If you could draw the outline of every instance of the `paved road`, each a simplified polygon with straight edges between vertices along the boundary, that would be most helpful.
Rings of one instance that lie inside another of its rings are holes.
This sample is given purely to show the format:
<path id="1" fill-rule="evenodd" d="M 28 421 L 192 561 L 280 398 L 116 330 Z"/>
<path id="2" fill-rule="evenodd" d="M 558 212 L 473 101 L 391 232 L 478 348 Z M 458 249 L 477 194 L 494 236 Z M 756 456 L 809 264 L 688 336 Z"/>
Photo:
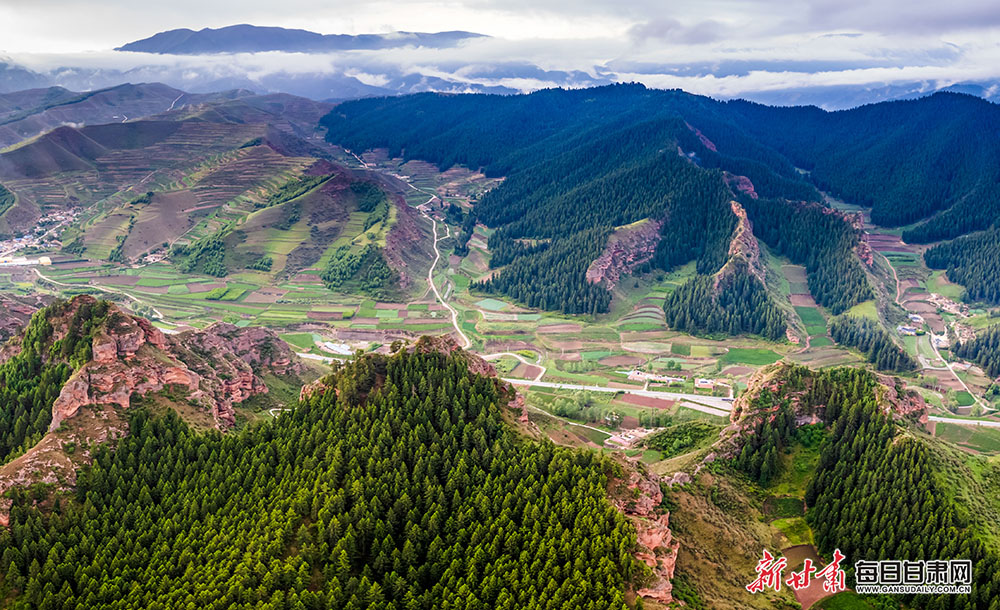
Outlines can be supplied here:
<path id="1" fill-rule="evenodd" d="M 728 417 L 732 409 L 732 403 L 722 398 L 680 393 L 670 393 L 636 389 L 625 389 L 550 382 L 510 378 L 503 378 L 503 380 L 515 385 L 523 385 L 557 389 L 590 391 L 614 393 L 622 393 L 668 400 L 673 399 L 678 399 L 691 402 L 683 405 L 713 415 Z"/>
<path id="2" fill-rule="evenodd" d="M 331 363 L 334 361 L 345 362 L 345 358 L 329 357 L 315 354 L 300 352 L 293 352 L 298 356 L 302 358 L 307 359 L 321 361 L 325 363 Z"/>
<path id="3" fill-rule="evenodd" d="M 973 420 L 967 419 L 957 419 L 934 416 L 929 416 L 928 419 L 935 422 L 948 423 L 966 426 L 980 426 L 994 428 L 1000 428 L 1000 422 L 994 421 Z"/>
<path id="4" fill-rule="evenodd" d="M 526 365 L 539 367 L 540 371 L 533 381 L 541 381 L 547 370 L 541 363 L 541 355 L 536 362 L 531 362 L 519 354 L 511 352 L 501 352 L 481 356 L 486 360 L 493 360 L 505 356 L 513 357 Z"/>

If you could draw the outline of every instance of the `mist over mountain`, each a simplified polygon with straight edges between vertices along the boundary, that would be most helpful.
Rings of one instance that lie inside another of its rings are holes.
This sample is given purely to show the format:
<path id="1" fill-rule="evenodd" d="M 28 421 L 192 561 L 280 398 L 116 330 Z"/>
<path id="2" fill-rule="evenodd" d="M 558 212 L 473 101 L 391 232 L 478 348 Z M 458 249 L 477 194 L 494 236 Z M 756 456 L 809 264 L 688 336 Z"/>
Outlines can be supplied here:
<path id="1" fill-rule="evenodd" d="M 217 29 L 207 28 L 196 31 L 185 28 L 161 32 L 147 38 L 129 43 L 115 49 L 119 51 L 183 55 L 197 55 L 217 53 L 249 53 L 273 51 L 304 53 L 316 53 L 347 50 L 396 48 L 405 46 L 439 48 L 452 47 L 462 41 L 483 36 L 472 32 L 456 31 L 431 33 L 411 32 L 394 32 L 383 34 L 369 34 L 355 35 L 337 34 L 325 35 L 305 30 L 240 24 Z"/>
<path id="2" fill-rule="evenodd" d="M 101 90 L 127 82 L 157 82 L 195 94 L 246 88 L 257 93 L 287 93 L 325 102 L 426 92 L 516 94 L 552 88 L 582 88 L 636 81 L 657 89 L 681 89 L 719 99 L 743 99 L 771 105 L 814 105 L 832 111 L 878 102 L 921 97 L 943 90 L 963 92 L 997 102 L 1000 86 L 992 73 L 944 70 L 963 56 L 954 49 L 930 49 L 915 57 L 889 55 L 870 49 L 852 59 L 821 59 L 826 47 L 800 59 L 774 59 L 788 49 L 762 49 L 735 57 L 723 48 L 721 60 L 706 61 L 649 47 L 651 41 L 630 35 L 620 39 L 570 40 L 512 40 L 460 30 L 429 33 L 399 31 L 379 34 L 323 34 L 306 30 L 242 25 L 211 29 L 172 29 L 104 51 L 60 54 L 42 53 L 0 57 L 0 93 L 55 86 L 77 91 Z"/>

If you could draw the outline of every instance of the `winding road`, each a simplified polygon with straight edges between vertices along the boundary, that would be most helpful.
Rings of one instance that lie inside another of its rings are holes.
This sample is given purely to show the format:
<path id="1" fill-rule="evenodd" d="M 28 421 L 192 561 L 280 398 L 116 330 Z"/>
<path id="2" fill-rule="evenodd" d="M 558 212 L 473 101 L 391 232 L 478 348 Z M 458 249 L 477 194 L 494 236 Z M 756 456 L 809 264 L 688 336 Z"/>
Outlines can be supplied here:
<path id="1" fill-rule="evenodd" d="M 450 311 L 453 325 L 456 332 L 461 338 L 463 348 L 468 349 L 473 345 L 468 336 L 461 329 L 458 320 L 458 315 L 457 310 L 447 303 L 434 283 L 433 276 L 434 271 L 441 257 L 440 250 L 438 246 L 439 241 L 447 237 L 448 233 L 443 237 L 439 237 L 437 229 L 437 223 L 435 219 L 422 210 L 421 211 L 424 217 L 431 221 L 433 229 L 434 240 L 433 245 L 435 253 L 435 258 L 428 272 L 427 280 L 430 287 L 437 299 L 444 307 Z M 435 196 L 432 196 L 428 201 L 434 200 Z"/>
<path id="2" fill-rule="evenodd" d="M 97 286 L 102 291 L 120 294 L 138 304 L 148 306 L 158 319 L 162 320 L 166 319 L 161 312 L 151 305 L 121 290 L 104 285 Z M 73 288 L 78 288 L 79 285 L 70 284 L 57 281 L 43 275 L 37 268 L 33 268 L 34 273 L 42 280 L 58 286 Z"/>
<path id="3" fill-rule="evenodd" d="M 1000 422 L 994 421 L 988 421 L 964 419 L 948 418 L 936 416 L 929 416 L 927 420 L 935 422 L 946 423 L 967 426 L 978 426 L 994 428 L 1000 428 Z"/>
<path id="4" fill-rule="evenodd" d="M 994 410 L 980 399 L 968 386 L 954 370 L 951 363 L 946 359 L 942 357 L 934 340 L 934 335 L 931 333 L 929 342 L 936 356 L 936 358 L 944 362 L 945 367 L 934 367 L 925 362 L 925 358 L 918 353 L 918 358 L 923 368 L 933 370 L 943 370 L 947 369 L 963 388 L 967 392 L 971 395 L 976 403 L 982 408 L 987 411 Z M 891 270 L 896 283 L 896 294 L 895 303 L 905 310 L 905 305 L 901 302 L 900 283 L 897 272 L 891 262 L 883 253 L 879 252 L 879 254 L 886 262 Z M 974 420 L 965 420 L 968 421 L 976 421 Z"/>

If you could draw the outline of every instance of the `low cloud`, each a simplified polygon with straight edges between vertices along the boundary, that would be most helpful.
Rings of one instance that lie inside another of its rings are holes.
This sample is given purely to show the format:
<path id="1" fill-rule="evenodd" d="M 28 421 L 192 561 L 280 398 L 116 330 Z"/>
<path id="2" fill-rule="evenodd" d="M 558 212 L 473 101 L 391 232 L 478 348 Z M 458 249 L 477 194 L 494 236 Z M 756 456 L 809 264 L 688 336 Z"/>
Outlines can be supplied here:
<path id="1" fill-rule="evenodd" d="M 727 27 L 718 21 L 712 20 L 702 21 L 686 27 L 678 20 L 671 18 L 658 18 L 634 25 L 628 31 L 628 36 L 639 45 L 651 42 L 667 42 L 677 44 L 703 44 L 715 42 L 724 38 Z"/>

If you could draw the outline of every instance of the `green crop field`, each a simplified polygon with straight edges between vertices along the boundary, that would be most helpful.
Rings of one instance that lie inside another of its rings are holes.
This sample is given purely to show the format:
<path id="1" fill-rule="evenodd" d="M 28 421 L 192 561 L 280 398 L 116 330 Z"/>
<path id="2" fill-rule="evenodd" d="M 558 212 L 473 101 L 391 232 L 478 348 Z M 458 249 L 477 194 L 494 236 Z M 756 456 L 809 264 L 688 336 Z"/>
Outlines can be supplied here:
<path id="1" fill-rule="evenodd" d="M 805 326 L 806 332 L 810 335 L 824 335 L 827 331 L 827 324 L 825 319 L 819 309 L 814 307 L 797 306 L 793 307 Z"/>
<path id="2" fill-rule="evenodd" d="M 760 366 L 771 364 L 782 359 L 782 356 L 771 350 L 760 348 L 730 348 L 719 360 L 720 363 L 729 364 L 746 364 Z"/>
<path id="3" fill-rule="evenodd" d="M 984 453 L 1000 453 L 1000 429 L 980 426 L 968 426 L 938 422 L 935 424 L 936 436 L 951 443 Z"/>

